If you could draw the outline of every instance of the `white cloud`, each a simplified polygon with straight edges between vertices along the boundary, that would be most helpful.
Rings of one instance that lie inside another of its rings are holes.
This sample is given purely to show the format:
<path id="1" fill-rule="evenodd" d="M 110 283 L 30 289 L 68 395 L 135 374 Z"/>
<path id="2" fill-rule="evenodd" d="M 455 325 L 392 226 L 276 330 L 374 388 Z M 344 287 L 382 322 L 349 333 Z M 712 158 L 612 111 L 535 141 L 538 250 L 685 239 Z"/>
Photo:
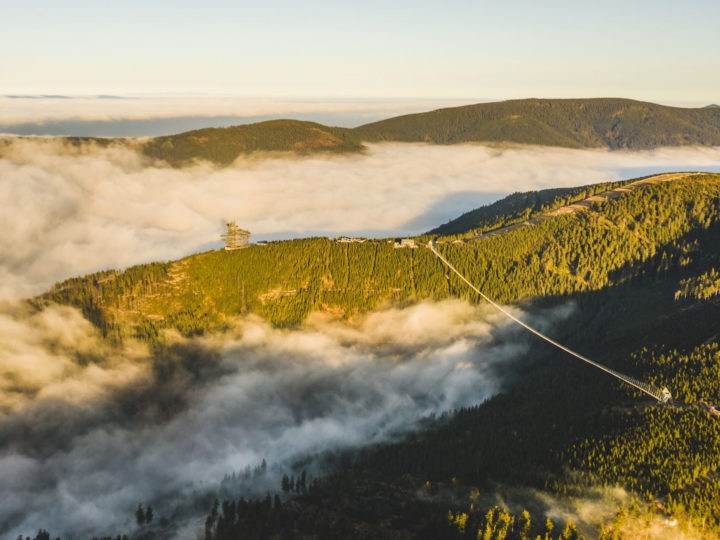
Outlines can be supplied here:
<path id="1" fill-rule="evenodd" d="M 540 147 L 492 148 L 480 145 L 438 146 L 391 144 L 371 145 L 366 155 L 316 156 L 305 158 L 242 159 L 226 170 L 201 165 L 181 170 L 148 166 L 134 151 L 114 149 L 67 149 L 55 140 L 30 142 L 15 142 L 0 160 L 0 227 L 5 232 L 0 238 L 0 298 L 17 298 L 37 293 L 60 279 L 110 267 L 123 267 L 144 262 L 173 259 L 217 243 L 225 220 L 235 219 L 258 239 L 317 234 L 362 233 L 384 235 L 416 234 L 511 191 L 578 185 L 636 175 L 652 170 L 670 170 L 720 167 L 720 148 L 665 149 L 648 152 L 583 151 Z"/>
<path id="2" fill-rule="evenodd" d="M 84 402 L 104 395 L 111 389 L 125 386 L 147 376 L 147 350 L 138 344 L 117 351 L 101 339 L 97 330 L 75 309 L 63 306 L 56 306 L 37 312 L 21 304 L 5 304 L 0 311 L 0 417 L 14 412 L 35 400 L 52 400 L 57 399 L 74 403 Z"/>
<path id="3" fill-rule="evenodd" d="M 40 376 L 33 365 L 13 362 L 3 368 L 3 381 L 14 381 L 14 408 L 0 417 L 0 469 L 4 472 L 0 492 L 0 533 L 13 537 L 45 527 L 55 535 L 82 535 L 130 532 L 133 511 L 139 502 L 152 501 L 159 514 L 166 513 L 193 490 L 216 485 L 224 475 L 267 460 L 275 469 L 256 489 L 278 489 L 278 473 L 298 458 L 347 446 L 372 444 L 402 433 L 430 414 L 476 404 L 496 393 L 503 382 L 498 370 L 527 350 L 507 329 L 498 335 L 495 330 L 506 323 L 494 312 L 455 299 L 374 313 L 353 324 L 313 317 L 299 330 L 277 330 L 254 316 L 240 320 L 230 333 L 181 342 L 177 354 L 193 354 L 192 369 L 183 370 L 181 358 L 174 358 L 175 375 L 155 377 L 148 351 L 128 349 L 114 350 L 99 342 L 89 325 L 70 308 L 53 308 L 44 312 L 4 312 L 0 318 L 0 338 L 13 358 L 37 357 L 43 364 Z M 97 364 L 83 362 L 84 353 L 99 346 Z M 549 312 L 543 322 L 566 316 L 562 312 Z M 183 405 L 166 411 L 167 399 Z M 5 396 L 11 387 L 2 383 L 0 396 Z"/>

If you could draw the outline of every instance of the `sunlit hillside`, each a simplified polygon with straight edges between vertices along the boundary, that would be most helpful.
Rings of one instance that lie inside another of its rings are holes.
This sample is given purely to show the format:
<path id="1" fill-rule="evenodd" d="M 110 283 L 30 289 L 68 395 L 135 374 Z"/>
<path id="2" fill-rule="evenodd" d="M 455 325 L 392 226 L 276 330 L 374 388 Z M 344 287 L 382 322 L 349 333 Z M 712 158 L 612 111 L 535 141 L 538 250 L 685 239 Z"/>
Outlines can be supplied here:
<path id="1" fill-rule="evenodd" d="M 487 401 L 438 417 L 425 417 L 420 429 L 379 444 L 326 455 L 323 467 L 332 473 L 318 478 L 307 472 L 313 461 L 300 461 L 285 472 L 273 495 L 258 499 L 238 497 L 244 486 L 273 477 L 266 464 L 225 479 L 222 489 L 192 503 L 207 507 L 206 538 L 266 537 L 329 538 L 554 538 L 630 538 L 649 530 L 661 537 L 718 538 L 720 518 L 714 503 L 719 491 L 716 454 L 720 449 L 720 423 L 708 404 L 720 401 L 717 311 L 720 252 L 720 174 L 675 173 L 618 183 L 513 196 L 473 215 L 472 235 L 429 235 L 397 247 L 393 239 L 364 239 L 343 242 L 319 238 L 255 245 L 233 251 L 210 251 L 174 262 L 151 264 L 64 281 L 31 303 L 41 311 L 59 303 L 78 307 L 115 346 L 133 338 L 152 344 L 155 391 L 169 412 L 178 408 L 169 385 L 216 369 L 216 352 L 205 345 L 179 342 L 164 330 L 176 330 L 185 336 L 220 336 L 248 314 L 256 314 L 279 327 L 301 328 L 311 311 L 359 325 L 367 314 L 455 297 L 478 303 L 474 294 L 421 243 L 431 239 L 451 262 L 493 299 L 518 304 L 562 342 L 621 372 L 672 391 L 675 402 L 662 406 L 628 386 L 525 334 L 512 334 L 511 343 L 526 350 L 506 372 L 503 390 Z M 185 501 L 160 524 L 143 524 L 143 533 L 161 539 L 193 512 Z M 171 495 L 153 502 L 166 510 L 174 505 Z"/>

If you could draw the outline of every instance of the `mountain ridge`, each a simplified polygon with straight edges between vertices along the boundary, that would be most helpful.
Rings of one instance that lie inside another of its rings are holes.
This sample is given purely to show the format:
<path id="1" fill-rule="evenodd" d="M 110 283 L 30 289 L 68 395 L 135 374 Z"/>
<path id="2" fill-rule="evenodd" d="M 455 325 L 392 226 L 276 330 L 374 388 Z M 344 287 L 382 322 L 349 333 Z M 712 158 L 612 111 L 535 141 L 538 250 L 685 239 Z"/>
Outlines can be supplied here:
<path id="1" fill-rule="evenodd" d="M 579 148 L 640 149 L 691 144 L 706 145 L 720 145 L 720 112 L 710 108 L 693 109 L 667 106 L 621 98 L 555 99 L 532 98 L 470 105 L 401 116 L 361 126 L 355 129 L 365 141 L 431 142 L 438 144 L 453 144 L 463 142 L 510 142 Z"/>
<path id="2" fill-rule="evenodd" d="M 619 98 L 561 99 L 532 99 L 526 99 L 474 104 L 394 117 L 353 128 L 328 127 L 321 124 L 291 120 L 276 120 L 224 128 L 210 128 L 150 139 L 142 144 L 142 152 L 150 158 L 161 160 L 176 166 L 202 159 L 224 166 L 241 156 L 260 151 L 305 154 L 320 152 L 361 152 L 366 142 L 417 142 L 444 145 L 463 143 L 507 143 L 579 148 L 596 148 L 642 150 L 666 146 L 700 145 L 705 146 L 720 145 L 720 109 L 712 108 L 687 109 Z"/>
<path id="3" fill-rule="evenodd" d="M 218 165 L 228 165 L 241 155 L 256 152 L 293 152 L 300 155 L 318 152 L 349 152 L 363 150 L 362 145 L 350 129 L 326 126 L 313 122 L 280 119 L 223 128 L 207 128 L 180 133 L 175 135 L 152 138 L 141 146 L 143 153 L 152 158 L 167 162 L 172 165 L 182 165 L 200 159 L 210 161 Z"/>
<path id="4" fill-rule="evenodd" d="M 320 310 L 351 317 L 386 303 L 404 302 L 422 298 L 438 300 L 459 292 L 427 249 L 395 249 L 387 239 L 373 239 L 364 243 L 340 243 L 322 237 L 274 242 L 233 252 L 209 251 L 169 263 L 154 263 L 133 267 L 121 272 L 110 271 L 64 281 L 37 300 L 67 304 L 81 308 L 87 317 L 106 334 L 155 340 L 165 328 L 173 328 L 186 335 L 199 334 L 223 324 L 227 317 L 254 312 L 280 327 L 301 324 L 310 312 Z M 690 228 L 713 223 L 720 208 L 720 174 L 696 174 L 671 182 L 662 182 L 623 192 L 622 197 L 594 202 L 593 211 L 558 215 L 530 226 L 515 228 L 502 235 L 486 235 L 456 245 L 450 237 L 443 247 L 462 259 L 459 268 L 470 272 L 468 265 L 480 265 L 469 273 L 494 298 L 501 302 L 517 302 L 548 295 L 565 295 L 602 287 L 624 276 L 624 268 L 668 250 L 666 257 L 681 257 L 674 239 Z M 551 210 L 586 198 L 588 187 L 550 197 L 543 207 Z M 520 207 L 499 224 L 514 223 L 527 212 Z M 526 209 L 536 208 L 535 199 L 528 199 Z M 237 277 L 242 275 L 242 294 L 238 293 Z M 597 189 L 604 191 L 616 184 L 601 184 Z M 470 299 L 470 294 L 460 288 L 459 295 Z M 295 261 L 290 266 L 278 263 L 284 260 Z"/>
<path id="5" fill-rule="evenodd" d="M 554 99 L 532 98 L 466 105 L 394 117 L 352 128 L 334 127 L 307 121 L 280 119 L 220 128 L 211 127 L 158 137 L 131 139 L 113 138 L 67 137 L 63 140 L 75 146 L 91 143 L 103 146 L 120 145 L 135 148 L 155 163 L 180 167 L 203 161 L 222 167 L 227 166 L 240 157 L 275 152 L 307 155 L 320 152 L 343 153 L 357 153 L 366 150 L 365 143 L 400 142 L 445 145 L 468 143 L 497 144 L 520 144 L 576 148 L 603 148 L 611 150 L 645 150 L 668 146 L 720 146 L 720 107 L 682 108 L 620 98 Z"/>

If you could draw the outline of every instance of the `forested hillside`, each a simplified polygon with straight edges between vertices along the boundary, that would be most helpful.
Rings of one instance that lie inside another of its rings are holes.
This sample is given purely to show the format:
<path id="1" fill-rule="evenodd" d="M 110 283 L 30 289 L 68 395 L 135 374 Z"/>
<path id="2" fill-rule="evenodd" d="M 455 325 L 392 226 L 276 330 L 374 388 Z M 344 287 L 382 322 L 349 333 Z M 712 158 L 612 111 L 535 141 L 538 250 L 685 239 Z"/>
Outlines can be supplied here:
<path id="1" fill-rule="evenodd" d="M 600 192 L 616 188 L 634 180 L 601 183 L 573 188 L 557 188 L 534 191 L 514 193 L 494 203 L 470 211 L 442 225 L 431 230 L 428 234 L 435 234 L 444 236 L 473 235 L 507 226 L 586 198 Z"/>
<path id="2" fill-rule="evenodd" d="M 641 334 L 643 343 L 652 343 L 653 352 L 640 345 L 633 317 L 647 317 L 650 306 L 656 316 L 677 318 L 683 315 L 664 294 L 674 279 L 658 277 L 578 299 L 578 311 L 560 332 L 564 340 L 612 364 L 649 379 L 656 378 L 675 390 L 678 402 L 668 407 L 654 404 L 587 367 L 539 346 L 512 388 L 481 405 L 429 422 L 423 431 L 404 440 L 352 454 L 337 474 L 298 490 L 299 496 L 280 504 L 225 500 L 217 513 L 208 515 L 209 538 L 266 537 L 374 538 L 571 539 L 584 537 L 608 539 L 667 538 L 719 539 L 720 517 L 716 501 L 720 493 L 716 457 L 720 447 L 720 421 L 700 407 L 682 404 L 699 397 L 716 402 L 720 400 L 717 373 L 720 356 L 717 343 L 694 347 L 688 344 L 702 332 L 687 334 L 675 331 L 669 321 L 652 332 Z M 720 304 L 691 313 L 692 323 L 706 333 L 718 330 L 709 321 Z M 586 520 L 600 519 L 591 512 L 604 513 L 600 530 L 589 528 Z M 576 511 L 560 510 L 563 501 L 575 501 Z M 617 358 L 626 347 L 634 350 L 623 363 Z M 607 332 L 613 335 L 610 345 L 596 336 Z"/>
<path id="3" fill-rule="evenodd" d="M 462 284 L 447 275 L 429 249 L 395 249 L 390 241 L 378 240 L 361 243 L 339 243 L 321 237 L 251 246 L 235 252 L 211 251 L 171 263 L 158 263 L 130 268 L 124 272 L 109 271 L 60 283 L 37 301 L 66 303 L 77 306 L 107 335 L 155 340 L 163 328 L 174 328 L 188 336 L 223 327 L 228 317 L 254 312 L 281 326 L 296 325 L 315 309 L 346 318 L 387 303 L 405 303 L 424 298 L 439 299 L 451 296 L 473 298 Z M 720 222 L 720 175 L 699 175 L 672 182 L 649 185 L 616 199 L 597 203 L 592 210 L 572 215 L 560 215 L 532 226 L 461 244 L 442 244 L 446 256 L 490 296 L 504 302 L 568 296 L 622 283 L 646 272 L 645 264 L 658 260 L 661 269 L 688 263 L 694 248 L 692 235 Z"/>
<path id="4" fill-rule="evenodd" d="M 571 303 L 573 314 L 552 328 L 553 337 L 606 365 L 672 391 L 676 402 L 662 407 L 628 386 L 525 335 L 530 350 L 506 387 L 496 397 L 474 407 L 427 419 L 418 431 L 386 444 L 324 457 L 333 475 L 307 479 L 303 460 L 267 497 L 250 501 L 218 492 L 218 502 L 204 498 L 205 539 L 264 538 L 383 538 L 392 539 L 479 538 L 491 540 L 666 538 L 720 539 L 718 456 L 720 449 L 720 419 L 698 402 L 720 403 L 720 376 L 718 270 L 720 266 L 720 175 L 695 175 L 668 182 L 648 184 L 574 214 L 564 214 L 497 236 L 456 244 L 438 244 L 446 257 L 488 294 L 504 302 L 523 302 L 527 309 Z M 298 325 L 311 310 L 321 310 L 338 317 L 350 317 L 375 307 L 456 296 L 477 301 L 457 278 L 449 275 L 426 247 L 397 249 L 383 239 L 364 243 L 339 243 L 317 238 L 271 243 L 234 252 L 212 251 L 171 263 L 158 263 L 68 280 L 33 302 L 61 302 L 76 305 L 113 340 L 133 336 L 162 345 L 162 328 L 175 328 L 187 335 L 222 329 L 229 316 L 254 312 L 280 325 Z M 138 529 L 134 538 L 168 538 L 187 512 L 179 505 L 176 511 Z M 509 200 L 510 216 L 536 209 L 538 200 L 570 199 L 591 188 Z M 500 223 L 512 218 L 487 212 L 486 219 Z"/>
<path id="5" fill-rule="evenodd" d="M 227 500 L 208 516 L 206 538 L 269 537 L 425 538 L 550 539 L 720 538 L 720 514 L 716 502 L 720 492 L 717 455 L 720 450 L 720 420 L 696 402 L 720 403 L 720 351 L 718 347 L 720 298 L 677 301 L 674 292 L 708 280 L 720 263 L 720 223 L 704 223 L 682 235 L 683 246 L 672 259 L 665 250 L 630 265 L 634 270 L 598 289 L 573 294 L 575 313 L 552 333 L 567 344 L 616 369 L 673 390 L 676 403 L 666 407 L 647 400 L 636 391 L 536 340 L 512 387 L 481 405 L 430 420 L 422 431 L 397 442 L 351 453 L 338 461 L 339 472 L 298 491 L 298 495 L 280 504 Z M 660 194 L 651 192 L 645 202 L 664 200 Z M 602 522 L 600 529 L 587 526 L 594 520 Z M 640 223 L 649 215 L 634 213 Z"/>
<path id="6" fill-rule="evenodd" d="M 221 166 L 231 164 L 237 157 L 255 152 L 279 151 L 306 154 L 320 151 L 355 152 L 363 149 L 362 142 L 392 141 L 449 144 L 468 142 L 518 143 L 577 148 L 646 149 L 664 146 L 699 145 L 720 145 L 720 108 L 685 109 L 629 100 L 600 98 L 602 99 L 548 100 L 529 99 L 472 105 L 392 118 L 351 129 L 324 126 L 316 123 L 291 120 L 277 120 L 225 128 L 210 128 L 152 139 L 140 144 L 144 154 L 175 166 L 206 160 Z"/>
<path id="7" fill-rule="evenodd" d="M 625 99 L 599 98 L 595 99 L 528 99 L 471 105 L 397 117 L 361 126 L 355 130 L 362 140 L 381 141 L 426 142 L 438 144 L 452 144 L 466 142 L 508 142 L 577 148 L 646 149 L 661 146 L 698 145 L 720 145 L 720 111 L 715 108 L 678 108 Z"/>
<path id="8" fill-rule="evenodd" d="M 152 158 L 164 161 L 174 166 L 178 166 L 200 160 L 205 160 L 218 165 L 228 165 L 240 156 L 256 152 L 293 152 L 299 154 L 305 154 L 321 151 L 339 152 L 358 151 L 362 149 L 361 142 L 351 130 L 324 126 L 316 123 L 291 120 L 275 120 L 257 123 L 223 128 L 209 128 L 187 132 L 176 135 L 152 138 L 141 146 L 143 153 Z"/>
<path id="9" fill-rule="evenodd" d="M 626 99 L 598 98 L 594 99 L 526 99 L 470 105 L 396 117 L 354 128 L 329 127 L 312 122 L 292 120 L 274 120 L 222 128 L 209 128 L 147 139 L 123 139 L 80 137 L 57 138 L 76 148 L 88 144 L 104 146 L 115 145 L 137 149 L 157 164 L 178 167 L 204 161 L 220 166 L 227 166 L 240 156 L 270 152 L 289 152 L 300 155 L 322 152 L 359 152 L 365 148 L 363 143 L 388 141 L 439 144 L 472 143 L 511 143 L 580 148 L 599 148 L 641 150 L 669 146 L 720 146 L 720 108 L 713 106 L 698 108 L 671 107 Z M 4 154 L 15 138 L 0 139 L 0 155 Z M 29 138 L 36 142 L 45 140 L 41 138 Z"/>
<path id="10" fill-rule="evenodd" d="M 201 162 L 207 162 L 220 167 L 228 166 L 239 157 L 277 152 L 305 155 L 321 152 L 339 153 L 360 151 L 365 148 L 354 132 L 350 129 L 326 126 L 312 122 L 292 120 L 273 120 L 263 122 L 220 128 L 206 128 L 172 135 L 148 138 L 62 137 L 49 138 L 31 137 L 0 137 L 0 157 L 10 152 L 17 141 L 29 140 L 37 144 L 53 144 L 60 141 L 66 144 L 66 151 L 81 153 L 94 146 L 128 148 L 137 151 L 157 166 L 181 167 Z"/>

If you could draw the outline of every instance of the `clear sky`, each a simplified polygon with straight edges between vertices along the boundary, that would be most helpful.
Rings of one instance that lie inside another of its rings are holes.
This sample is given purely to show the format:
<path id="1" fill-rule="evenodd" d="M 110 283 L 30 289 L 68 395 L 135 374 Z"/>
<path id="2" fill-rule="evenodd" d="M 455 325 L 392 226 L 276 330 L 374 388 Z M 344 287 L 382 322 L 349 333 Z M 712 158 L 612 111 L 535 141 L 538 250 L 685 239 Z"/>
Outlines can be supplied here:
<path id="1" fill-rule="evenodd" d="M 341 0 L 190 1 L 88 0 L 0 0 L 0 94 L 183 94 L 202 93 L 246 96 L 289 97 L 452 98 L 486 100 L 522 97 L 564 97 L 619 96 L 676 104 L 701 104 L 720 101 L 720 0 L 527 1 L 395 0 L 352 2 Z"/>

